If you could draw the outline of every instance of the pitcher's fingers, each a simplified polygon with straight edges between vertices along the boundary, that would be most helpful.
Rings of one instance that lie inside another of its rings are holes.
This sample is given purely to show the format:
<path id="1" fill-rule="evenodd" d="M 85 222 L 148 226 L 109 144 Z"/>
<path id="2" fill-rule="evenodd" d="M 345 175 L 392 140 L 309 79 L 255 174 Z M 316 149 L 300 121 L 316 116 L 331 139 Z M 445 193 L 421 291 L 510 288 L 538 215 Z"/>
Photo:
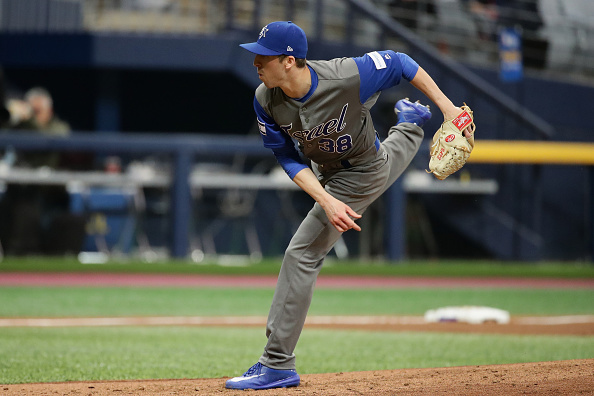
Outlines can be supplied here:
<path id="1" fill-rule="evenodd" d="M 348 229 L 346 226 L 336 221 L 332 221 L 331 223 L 338 231 L 342 233 L 347 231 Z"/>
<path id="2" fill-rule="evenodd" d="M 347 211 L 346 211 L 348 215 L 354 218 L 356 218 L 358 219 L 362 217 L 363 216 L 357 213 L 349 207 L 347 207 Z"/>

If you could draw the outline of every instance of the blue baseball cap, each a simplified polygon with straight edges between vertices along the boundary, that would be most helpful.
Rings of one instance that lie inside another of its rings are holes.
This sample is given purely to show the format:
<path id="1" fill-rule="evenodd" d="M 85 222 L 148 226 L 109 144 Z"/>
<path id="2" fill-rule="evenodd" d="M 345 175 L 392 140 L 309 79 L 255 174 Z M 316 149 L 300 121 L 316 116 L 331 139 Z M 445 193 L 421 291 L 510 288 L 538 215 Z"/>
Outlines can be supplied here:
<path id="1" fill-rule="evenodd" d="M 240 44 L 241 47 L 251 52 L 256 54 L 269 56 L 274 55 L 290 55 L 296 58 L 306 58 L 308 48 L 307 39 L 304 31 L 298 26 L 290 21 L 280 21 L 270 23 L 261 29 L 257 42 Z"/>

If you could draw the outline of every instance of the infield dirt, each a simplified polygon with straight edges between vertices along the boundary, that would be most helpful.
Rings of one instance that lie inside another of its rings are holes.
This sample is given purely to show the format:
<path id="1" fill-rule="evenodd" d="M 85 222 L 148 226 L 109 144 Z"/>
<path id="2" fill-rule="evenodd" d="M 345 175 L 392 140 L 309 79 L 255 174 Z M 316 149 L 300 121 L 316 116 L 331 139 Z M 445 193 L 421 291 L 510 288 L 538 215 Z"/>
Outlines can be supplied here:
<path id="1" fill-rule="evenodd" d="M 224 389 L 225 378 L 209 379 L 154 380 L 140 381 L 110 381 L 5 385 L 0 387 L 1 393 L 8 396 L 53 395 L 228 395 L 316 395 L 320 396 L 339 395 L 458 395 L 462 396 L 493 395 L 594 395 L 594 358 L 585 360 L 575 360 L 501 365 L 436 368 L 302 375 L 300 387 L 259 391 L 238 391 Z"/>

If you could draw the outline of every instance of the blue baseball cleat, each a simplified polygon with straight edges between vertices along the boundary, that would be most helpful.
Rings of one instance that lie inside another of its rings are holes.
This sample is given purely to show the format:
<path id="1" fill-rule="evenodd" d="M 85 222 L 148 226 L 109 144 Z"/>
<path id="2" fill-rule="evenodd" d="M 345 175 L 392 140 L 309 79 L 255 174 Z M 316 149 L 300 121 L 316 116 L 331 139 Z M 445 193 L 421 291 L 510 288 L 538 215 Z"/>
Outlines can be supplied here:
<path id="1" fill-rule="evenodd" d="M 418 102 L 410 102 L 407 98 L 398 101 L 395 105 L 394 111 L 397 115 L 398 119 L 397 125 L 403 122 L 413 123 L 420 127 L 427 121 L 431 118 L 431 112 L 428 106 L 423 105 L 417 101 Z"/>
<path id="2" fill-rule="evenodd" d="M 281 388 L 294 387 L 300 385 L 300 378 L 295 370 L 277 370 L 266 367 L 260 363 L 255 363 L 243 376 L 233 378 L 226 381 L 226 388 L 231 389 L 238 389 L 242 390 L 251 389 L 257 390 L 277 388 Z"/>

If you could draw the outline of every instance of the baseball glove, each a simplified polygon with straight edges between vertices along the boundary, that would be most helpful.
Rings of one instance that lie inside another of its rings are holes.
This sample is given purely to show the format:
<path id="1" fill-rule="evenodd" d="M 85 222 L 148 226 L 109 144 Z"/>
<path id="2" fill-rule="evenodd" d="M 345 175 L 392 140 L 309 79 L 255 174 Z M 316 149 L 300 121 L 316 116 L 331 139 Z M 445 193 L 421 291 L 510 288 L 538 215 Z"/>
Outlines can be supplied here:
<path id="1" fill-rule="evenodd" d="M 470 155 L 474 147 L 474 137 L 475 127 L 472 110 L 465 104 L 461 107 L 462 111 L 457 117 L 451 120 L 445 120 L 434 135 L 430 154 L 429 169 L 428 173 L 433 173 L 436 178 L 443 180 L 463 167 Z M 471 138 L 467 138 L 462 134 L 465 129 L 471 134 Z"/>

